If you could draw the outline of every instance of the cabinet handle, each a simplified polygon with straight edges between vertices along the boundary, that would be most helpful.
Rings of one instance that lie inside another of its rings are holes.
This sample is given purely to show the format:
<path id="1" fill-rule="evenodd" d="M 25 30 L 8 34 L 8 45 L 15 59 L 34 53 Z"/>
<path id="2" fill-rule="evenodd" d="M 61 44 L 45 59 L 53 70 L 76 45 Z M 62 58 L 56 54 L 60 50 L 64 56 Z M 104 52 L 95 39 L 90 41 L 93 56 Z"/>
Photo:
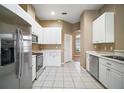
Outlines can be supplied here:
<path id="1" fill-rule="evenodd" d="M 106 64 L 110 65 L 112 64 L 108 63 Z"/>
<path id="2" fill-rule="evenodd" d="M 110 71 L 110 69 L 106 68 L 106 70 Z"/>

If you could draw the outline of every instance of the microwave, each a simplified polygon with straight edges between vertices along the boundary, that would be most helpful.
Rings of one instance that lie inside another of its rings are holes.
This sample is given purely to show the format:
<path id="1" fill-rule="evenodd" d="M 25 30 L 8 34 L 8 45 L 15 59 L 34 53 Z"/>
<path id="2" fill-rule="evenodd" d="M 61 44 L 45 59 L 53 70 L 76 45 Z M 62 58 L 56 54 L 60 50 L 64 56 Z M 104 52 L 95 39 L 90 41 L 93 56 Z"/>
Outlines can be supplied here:
<path id="1" fill-rule="evenodd" d="M 33 34 L 32 35 L 32 43 L 38 43 L 38 36 Z"/>

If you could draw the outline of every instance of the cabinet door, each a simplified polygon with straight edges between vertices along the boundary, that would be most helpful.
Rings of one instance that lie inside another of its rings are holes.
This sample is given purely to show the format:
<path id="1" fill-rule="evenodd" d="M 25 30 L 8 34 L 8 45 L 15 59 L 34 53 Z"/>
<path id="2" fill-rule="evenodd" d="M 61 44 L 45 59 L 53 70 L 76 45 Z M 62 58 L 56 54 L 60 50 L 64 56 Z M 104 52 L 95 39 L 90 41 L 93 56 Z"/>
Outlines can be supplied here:
<path id="1" fill-rule="evenodd" d="M 39 44 L 43 44 L 43 30 L 41 29 L 40 28 L 38 36 L 38 40 Z"/>
<path id="2" fill-rule="evenodd" d="M 122 73 L 121 73 L 117 71 L 112 69 L 111 72 L 111 76 L 112 74 L 111 79 L 111 84 L 112 82 L 111 87 L 113 89 L 120 89 L 124 88 L 123 85 L 123 78 L 124 78 Z"/>
<path id="3" fill-rule="evenodd" d="M 61 37 L 62 33 L 61 28 L 56 28 L 55 35 L 56 44 L 61 44 L 63 42 L 61 41 L 62 39 L 61 40 L 62 36 Z"/>
<path id="4" fill-rule="evenodd" d="M 105 40 L 106 38 L 106 43 L 113 43 L 114 41 L 114 13 L 107 13 L 106 16 L 106 24 L 105 22 L 106 26 L 105 25 L 106 29 L 105 28 L 106 32 L 105 30 L 106 36 Z"/>
<path id="5" fill-rule="evenodd" d="M 99 66 L 99 80 L 105 87 L 110 88 L 111 88 L 111 75 L 110 68 L 109 68 L 106 66 L 100 63 Z"/>
<path id="6" fill-rule="evenodd" d="M 105 41 L 105 16 L 103 15 L 101 16 L 94 21 L 93 24 L 93 43 L 104 43 Z"/>
<path id="7" fill-rule="evenodd" d="M 61 51 L 60 53 L 56 52 L 46 52 L 45 55 L 45 61 L 44 61 L 46 66 L 61 66 Z"/>
<path id="8" fill-rule="evenodd" d="M 43 39 L 44 44 L 61 44 L 61 28 L 44 28 L 44 36 L 43 34 L 44 41 Z"/>
<path id="9" fill-rule="evenodd" d="M 46 28 L 44 29 L 43 38 L 43 43 L 46 44 L 55 44 L 53 43 L 55 36 L 54 38 L 54 34 L 52 30 L 49 29 L 51 28 Z"/>
<path id="10" fill-rule="evenodd" d="M 36 30 L 37 32 L 37 29 L 35 25 L 33 25 L 32 28 L 32 34 L 37 35 Z"/>
<path id="11" fill-rule="evenodd" d="M 105 41 L 105 15 L 100 16 L 97 20 L 97 41 L 100 43 L 104 43 Z"/>
<path id="12" fill-rule="evenodd" d="M 56 53 L 54 57 L 55 66 L 61 66 L 61 53 Z"/>
<path id="13" fill-rule="evenodd" d="M 107 83 L 106 78 L 106 68 L 103 64 L 99 63 L 99 80 L 105 87 Z"/>
<path id="14" fill-rule="evenodd" d="M 94 41 L 91 42 L 95 43 L 98 43 L 97 39 L 98 35 L 97 37 L 98 33 L 97 32 L 97 20 L 96 20 L 92 23 L 93 27 L 93 33 L 92 31 L 93 36 L 92 40 Z"/>
<path id="15" fill-rule="evenodd" d="M 105 87 L 115 89 L 121 88 L 119 89 L 124 88 L 124 74 L 123 74 L 120 72 L 112 68 L 111 67 L 111 66 L 103 64 L 101 63 L 106 63 L 108 62 L 105 62 L 109 60 L 100 59 L 99 62 L 99 80 Z"/>
<path id="16" fill-rule="evenodd" d="M 105 67 L 106 72 L 105 70 L 106 76 L 105 74 L 106 78 L 106 85 L 104 85 L 108 88 L 111 88 L 112 84 L 112 79 L 111 81 L 112 75 L 111 71 L 112 69 L 106 66 Z"/>

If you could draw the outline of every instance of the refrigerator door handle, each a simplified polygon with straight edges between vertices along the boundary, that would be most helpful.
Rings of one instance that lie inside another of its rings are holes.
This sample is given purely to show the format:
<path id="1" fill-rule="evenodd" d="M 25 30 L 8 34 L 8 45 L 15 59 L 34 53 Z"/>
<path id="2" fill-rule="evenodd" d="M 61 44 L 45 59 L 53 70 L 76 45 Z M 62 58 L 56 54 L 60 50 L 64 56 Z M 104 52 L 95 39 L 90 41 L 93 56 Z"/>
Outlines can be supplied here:
<path id="1" fill-rule="evenodd" d="M 21 69 L 20 76 L 24 75 L 23 74 L 23 69 L 24 57 L 24 51 L 23 44 L 24 46 L 23 41 L 24 43 L 23 39 L 23 35 L 22 30 L 20 30 L 21 40 Z"/>
<path id="2" fill-rule="evenodd" d="M 1 38 L 0 40 L 0 68 L 1 66 Z"/>
<path id="3" fill-rule="evenodd" d="M 20 78 L 21 76 L 20 77 L 21 73 L 21 45 L 20 47 L 21 43 L 20 45 L 21 41 L 20 34 L 19 29 L 19 27 L 16 31 L 16 70 L 17 78 Z"/>

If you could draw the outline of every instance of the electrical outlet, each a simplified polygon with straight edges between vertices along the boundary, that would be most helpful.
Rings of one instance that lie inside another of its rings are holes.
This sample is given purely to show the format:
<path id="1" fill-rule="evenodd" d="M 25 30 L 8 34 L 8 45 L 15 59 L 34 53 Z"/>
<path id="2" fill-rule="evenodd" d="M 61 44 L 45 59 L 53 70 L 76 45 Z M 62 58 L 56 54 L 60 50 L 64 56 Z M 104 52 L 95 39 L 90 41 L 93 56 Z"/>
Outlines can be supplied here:
<path id="1" fill-rule="evenodd" d="M 95 44 L 94 48 L 96 49 L 97 47 Z"/>
<path id="2" fill-rule="evenodd" d="M 112 45 L 110 48 L 111 52 L 113 49 Z"/>

